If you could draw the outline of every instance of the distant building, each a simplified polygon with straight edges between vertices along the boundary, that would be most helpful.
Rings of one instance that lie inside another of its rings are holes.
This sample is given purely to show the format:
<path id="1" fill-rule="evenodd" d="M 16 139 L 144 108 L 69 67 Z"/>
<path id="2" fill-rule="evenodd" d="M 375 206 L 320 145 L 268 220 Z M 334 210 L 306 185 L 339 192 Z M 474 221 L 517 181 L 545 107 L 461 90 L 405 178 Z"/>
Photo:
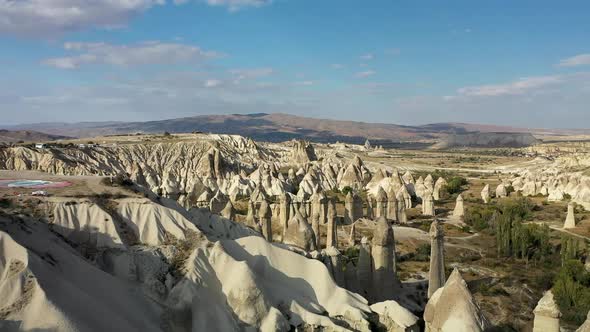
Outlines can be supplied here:
<path id="1" fill-rule="evenodd" d="M 35 148 L 40 149 L 44 149 L 46 148 L 46 144 L 42 143 L 36 143 L 35 146 Z"/>

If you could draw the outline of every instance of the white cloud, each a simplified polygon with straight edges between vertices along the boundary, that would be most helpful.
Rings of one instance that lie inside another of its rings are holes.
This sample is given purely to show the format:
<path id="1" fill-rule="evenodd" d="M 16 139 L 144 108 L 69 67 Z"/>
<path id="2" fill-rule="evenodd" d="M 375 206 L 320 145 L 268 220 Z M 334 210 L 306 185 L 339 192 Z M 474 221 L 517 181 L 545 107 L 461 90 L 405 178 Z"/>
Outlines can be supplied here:
<path id="1" fill-rule="evenodd" d="M 246 7 L 259 7 L 270 4 L 274 1 L 272 0 L 204 0 L 208 5 L 215 6 L 220 6 L 227 7 L 231 11 L 236 11 Z"/>
<path id="2" fill-rule="evenodd" d="M 233 69 L 228 72 L 233 76 L 233 83 L 238 84 L 243 80 L 253 79 L 270 76 L 274 73 L 274 69 L 267 67 L 263 67 L 259 68 L 237 69 Z"/>
<path id="3" fill-rule="evenodd" d="M 370 60 L 374 59 L 374 54 L 369 53 L 367 54 L 361 55 L 359 58 L 363 60 Z"/>
<path id="4" fill-rule="evenodd" d="M 401 50 L 398 48 L 392 48 L 387 50 L 386 49 L 385 54 L 390 55 L 397 55 L 401 54 Z"/>
<path id="5" fill-rule="evenodd" d="M 105 64 L 119 66 L 127 66 L 153 64 L 168 64 L 195 61 L 214 58 L 220 56 L 217 52 L 204 51 L 198 47 L 190 45 L 175 43 L 167 43 L 155 41 L 151 41 L 130 45 L 116 45 L 105 43 L 89 43 L 69 42 L 64 44 L 64 48 L 69 51 L 81 53 L 76 55 L 64 57 L 47 59 L 43 61 L 43 64 L 63 69 L 74 69 L 87 64 Z"/>
<path id="6" fill-rule="evenodd" d="M 586 65 L 590 65 L 590 54 L 582 54 L 574 56 L 564 59 L 563 59 L 559 62 L 558 66 L 564 67 L 568 67 Z"/>
<path id="7" fill-rule="evenodd" d="M 470 87 L 464 87 L 457 90 L 457 95 L 465 97 L 490 97 L 510 95 L 521 95 L 545 87 L 563 82 L 563 78 L 560 76 L 540 76 L 536 77 L 532 77 L 522 78 L 515 81 L 502 84 L 474 86 Z M 454 96 L 446 96 L 445 100 L 451 100 Z"/>
<path id="8" fill-rule="evenodd" d="M 329 66 L 333 69 L 340 69 L 344 68 L 344 65 L 336 63 L 332 64 Z"/>
<path id="9" fill-rule="evenodd" d="M 221 80 L 213 79 L 208 79 L 207 81 L 206 79 L 204 86 L 207 88 L 212 88 L 220 86 L 222 83 L 222 81 Z"/>
<path id="10" fill-rule="evenodd" d="M 134 17 L 153 7 L 172 3 L 179 6 L 192 0 L 0 0 L 0 34 L 23 36 L 38 38 L 54 37 L 64 33 L 83 30 L 90 28 L 119 28 L 124 26 Z M 227 7 L 231 11 L 236 11 L 246 7 L 259 7 L 270 4 L 274 0 L 197 0 L 211 6 Z"/>
<path id="11" fill-rule="evenodd" d="M 374 75 L 376 72 L 372 70 L 366 70 L 368 71 L 364 71 L 356 73 L 355 76 L 358 78 L 365 78 Z"/>
<path id="12" fill-rule="evenodd" d="M 80 30 L 90 27 L 112 28 L 124 26 L 129 19 L 154 6 L 164 4 L 166 0 L 16 0 L 0 0 L 0 34 L 5 34 L 35 37 L 50 36 L 66 32 Z"/>

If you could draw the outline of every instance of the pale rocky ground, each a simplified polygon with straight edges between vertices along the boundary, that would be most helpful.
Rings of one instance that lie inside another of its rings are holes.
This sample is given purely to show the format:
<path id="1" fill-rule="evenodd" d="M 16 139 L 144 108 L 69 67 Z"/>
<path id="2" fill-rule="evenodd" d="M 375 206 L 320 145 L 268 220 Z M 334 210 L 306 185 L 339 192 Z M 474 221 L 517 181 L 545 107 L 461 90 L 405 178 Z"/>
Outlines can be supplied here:
<path id="1" fill-rule="evenodd" d="M 73 182 L 70 187 L 49 189 L 49 197 L 30 198 L 30 189 L 0 188 L 0 195 L 11 203 L 0 210 L 0 331 L 36 330 L 81 331 L 105 330 L 224 331 L 287 331 L 296 327 L 302 330 L 366 331 L 373 330 L 406 331 L 482 331 L 499 322 L 500 317 L 486 317 L 486 308 L 478 306 L 479 297 L 472 295 L 461 274 L 483 278 L 498 277 L 500 272 L 457 262 L 455 254 L 482 254 L 479 234 L 454 234 L 462 225 L 463 206 L 438 199 L 443 183 L 435 182 L 428 173 L 445 170 L 469 175 L 470 187 L 479 197 L 484 184 L 489 184 L 491 199 L 510 186 L 524 195 L 539 196 L 555 205 L 566 197 L 590 209 L 589 143 L 550 143 L 529 148 L 506 151 L 475 150 L 469 159 L 461 152 L 387 150 L 366 146 L 296 142 L 269 144 L 231 135 L 188 134 L 168 136 L 133 135 L 91 139 L 100 146 L 77 147 L 83 141 L 70 141 L 74 146 L 37 149 L 23 146 L 0 148 L 0 179 L 40 179 Z M 445 224 L 444 260 L 457 269 L 428 301 L 428 271 L 411 271 L 403 278 L 399 269 L 408 270 L 409 265 L 396 260 L 432 238 L 415 224 L 437 217 Z M 134 184 L 130 186 L 110 186 L 112 176 L 127 174 Z M 326 233 L 335 224 L 336 247 L 327 246 Z M 339 192 L 349 186 L 359 194 L 349 198 Z M 258 211 L 263 200 L 270 204 L 270 215 Z M 587 237 L 579 224 L 566 231 Z M 335 217 L 329 215 L 328 200 L 335 201 Z M 424 197 L 435 206 L 422 207 L 419 202 Z M 360 250 L 358 258 L 344 253 L 351 249 Z M 532 307 L 525 325 L 533 327 Z M 558 229 L 567 216 L 564 209 L 563 219 L 553 224 Z"/>

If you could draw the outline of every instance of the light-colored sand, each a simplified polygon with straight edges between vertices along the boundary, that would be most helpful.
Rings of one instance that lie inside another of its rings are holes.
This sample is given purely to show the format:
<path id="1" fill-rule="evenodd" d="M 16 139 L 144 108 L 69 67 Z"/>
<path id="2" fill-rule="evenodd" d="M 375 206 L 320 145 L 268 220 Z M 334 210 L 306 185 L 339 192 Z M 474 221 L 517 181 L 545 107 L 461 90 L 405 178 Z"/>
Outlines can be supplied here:
<path id="1" fill-rule="evenodd" d="M 418 325 L 417 327 L 418 318 L 409 311 L 394 301 L 390 300 L 373 304 L 370 309 L 380 315 L 380 322 L 388 328 L 388 331 L 398 332 L 418 332 L 419 330 Z"/>
<path id="2" fill-rule="evenodd" d="M 344 316 L 350 324 L 361 330 L 367 330 L 366 313 L 370 312 L 367 302 L 361 297 L 338 287 L 334 282 L 324 264 L 270 244 L 260 237 L 245 237 L 235 241 L 231 240 L 220 241 L 209 249 L 198 249 L 192 255 L 188 266 L 189 272 L 185 280 L 181 281 L 171 292 L 170 300 L 175 302 L 178 307 L 190 308 L 195 306 L 194 297 L 200 302 L 207 302 L 212 309 L 207 317 L 202 313 L 194 312 L 192 320 L 197 326 L 192 326 L 196 330 L 234 330 L 233 326 L 245 322 L 254 326 L 260 326 L 265 322 L 273 321 L 282 326 L 287 317 L 268 317 L 277 314 L 275 309 L 286 314 L 291 325 L 297 326 L 303 323 L 344 331 L 348 330 L 337 325 L 328 316 Z M 235 312 L 235 317 L 229 319 L 224 311 Z M 279 331 L 284 330 L 275 326 Z"/>
<path id="3" fill-rule="evenodd" d="M 97 205 L 88 201 L 65 201 L 49 201 L 48 203 L 53 206 L 53 220 L 54 230 L 58 232 L 76 243 L 84 244 L 98 248 L 124 248 L 123 242 L 116 229 L 112 216 Z"/>
<path id="4" fill-rule="evenodd" d="M 197 227 L 177 211 L 154 203 L 146 199 L 122 199 L 118 201 L 117 212 L 120 216 L 136 233 L 141 243 L 152 245 L 158 245 L 163 243 L 166 239 L 167 233 L 178 239 L 184 239 L 187 231 L 198 231 Z"/>
<path id="5" fill-rule="evenodd" d="M 139 331 L 159 331 L 159 309 L 140 293 L 133 291 L 113 277 L 90 264 L 64 245 L 60 243 L 60 239 L 48 232 L 45 225 L 27 225 L 26 227 L 31 233 L 26 232 L 12 221 L 2 219 L 3 227 L 9 229 L 12 234 L 0 231 L 0 302 L 3 321 L 0 319 L 0 330 L 5 331 Z"/>

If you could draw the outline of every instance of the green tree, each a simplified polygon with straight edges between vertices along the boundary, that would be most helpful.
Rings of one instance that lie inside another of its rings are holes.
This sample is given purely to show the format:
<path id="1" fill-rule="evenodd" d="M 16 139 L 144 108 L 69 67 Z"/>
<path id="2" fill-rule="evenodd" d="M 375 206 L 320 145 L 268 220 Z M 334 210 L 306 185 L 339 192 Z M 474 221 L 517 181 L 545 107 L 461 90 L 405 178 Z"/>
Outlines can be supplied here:
<path id="1" fill-rule="evenodd" d="M 590 275 L 585 269 L 583 264 L 577 259 L 565 261 L 557 276 L 553 287 L 553 291 L 558 305 L 565 321 L 571 322 L 579 325 L 585 321 L 587 312 L 590 311 L 590 280 Z"/>

